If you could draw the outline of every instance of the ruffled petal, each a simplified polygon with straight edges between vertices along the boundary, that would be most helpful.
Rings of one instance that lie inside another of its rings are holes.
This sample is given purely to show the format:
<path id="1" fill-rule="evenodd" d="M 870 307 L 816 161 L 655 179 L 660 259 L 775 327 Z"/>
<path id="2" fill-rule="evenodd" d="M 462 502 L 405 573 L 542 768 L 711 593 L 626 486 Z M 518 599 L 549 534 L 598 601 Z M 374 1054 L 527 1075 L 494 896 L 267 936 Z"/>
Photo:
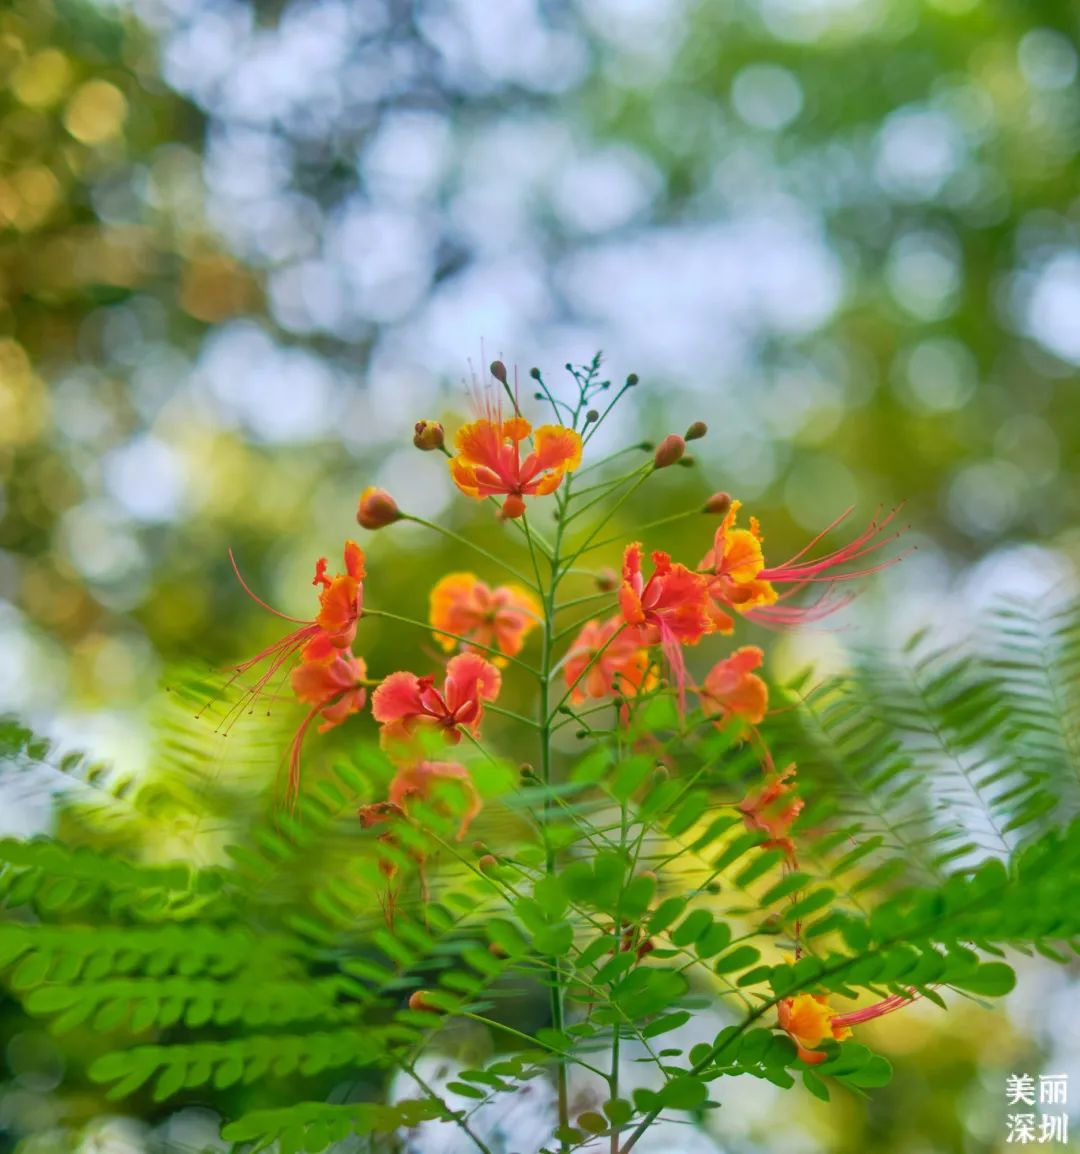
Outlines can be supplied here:
<path id="1" fill-rule="evenodd" d="M 423 709 L 420 693 L 420 680 L 415 674 L 405 671 L 392 673 L 384 678 L 372 695 L 372 714 L 377 721 L 383 724 L 399 721 L 409 716 L 422 713 Z"/>
<path id="2" fill-rule="evenodd" d="M 558 425 L 544 425 L 536 429 L 533 439 L 537 470 L 557 470 L 560 474 L 576 470 L 581 464 L 583 444 L 581 436 L 574 430 Z"/>

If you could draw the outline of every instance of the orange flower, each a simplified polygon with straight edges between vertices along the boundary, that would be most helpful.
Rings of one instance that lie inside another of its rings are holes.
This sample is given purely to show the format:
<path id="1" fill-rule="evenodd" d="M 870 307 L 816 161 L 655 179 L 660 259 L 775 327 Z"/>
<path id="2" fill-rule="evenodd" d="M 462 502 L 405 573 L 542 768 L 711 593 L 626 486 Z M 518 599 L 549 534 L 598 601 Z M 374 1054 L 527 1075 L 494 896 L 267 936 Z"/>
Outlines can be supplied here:
<path id="1" fill-rule="evenodd" d="M 460 742 L 462 728 L 478 736 L 483 713 L 483 703 L 496 700 L 501 687 L 501 674 L 495 666 L 475 653 L 465 653 L 452 658 L 448 664 L 442 693 L 435 688 L 432 675 L 421 677 L 406 671 L 392 673 L 383 680 L 372 696 L 372 714 L 382 725 L 381 737 L 384 745 L 405 742 L 420 729 L 433 729 L 442 733 L 451 744 Z"/>
<path id="2" fill-rule="evenodd" d="M 839 1023 L 838 1016 L 827 1004 L 827 999 L 821 995 L 801 994 L 791 998 L 784 998 L 777 1006 L 779 1025 L 795 1042 L 798 1048 L 798 1057 L 808 1064 L 818 1064 L 826 1060 L 827 1054 L 816 1050 L 824 1041 L 842 1041 L 851 1036 L 851 1029 Z"/>
<path id="3" fill-rule="evenodd" d="M 660 644 L 674 676 L 679 695 L 680 709 L 685 707 L 686 666 L 680 646 L 694 644 L 717 627 L 712 616 L 707 579 L 679 564 L 673 564 L 667 553 L 653 552 L 654 573 L 646 583 L 641 568 L 642 545 L 634 542 L 625 549 L 619 598 L 624 622 L 639 629 L 644 644 Z"/>
<path id="4" fill-rule="evenodd" d="M 325 634 L 318 634 L 305 648 L 303 659 L 291 672 L 291 683 L 298 700 L 312 707 L 295 734 L 290 749 L 289 799 L 294 802 L 298 792 L 301 748 L 308 728 L 317 717 L 324 719 L 318 730 L 321 734 L 340 724 L 364 707 L 367 695 L 364 685 L 367 676 L 366 663 L 348 651 L 336 647 Z"/>
<path id="5" fill-rule="evenodd" d="M 467 768 L 459 763 L 422 760 L 399 769 L 389 785 L 388 802 L 407 813 L 410 798 L 428 799 L 434 787 L 440 782 L 450 781 L 459 783 L 465 795 L 466 805 L 456 837 L 459 842 L 463 839 L 470 825 L 482 809 L 482 802 Z"/>
<path id="6" fill-rule="evenodd" d="M 703 685 L 698 691 L 705 715 L 717 718 L 717 726 L 722 727 L 734 717 L 742 718 L 751 725 L 760 723 L 764 717 L 768 706 L 768 690 L 763 680 L 751 671 L 762 665 L 763 655 L 761 648 L 749 646 L 737 649 L 726 659 L 719 661 L 706 675 Z"/>
<path id="7" fill-rule="evenodd" d="M 443 577 L 433 588 L 430 595 L 430 620 L 435 629 L 458 635 L 475 644 L 511 657 L 519 653 L 529 632 L 537 625 L 542 613 L 541 605 L 528 590 L 516 585 L 505 585 L 492 589 L 470 572 L 455 572 Z M 458 644 L 457 639 L 437 631 L 434 638 L 447 651 L 452 651 Z M 494 664 L 505 665 L 505 658 L 493 657 Z"/>
<path id="8" fill-rule="evenodd" d="M 349 653 L 363 608 L 364 553 L 351 539 L 344 546 L 345 572 L 331 578 L 326 575 L 327 560 L 321 557 L 316 564 L 313 584 L 322 587 L 319 593 L 320 610 L 314 620 L 308 621 L 287 616 L 274 609 L 252 591 L 241 575 L 230 549 L 229 558 L 243 589 L 258 604 L 280 618 L 298 624 L 299 628 L 234 667 L 234 679 L 266 661 L 266 667 L 233 711 L 241 710 L 261 693 L 286 662 L 300 654 L 301 664 L 293 673 L 293 685 L 300 700 L 314 707 L 298 729 L 291 746 L 289 796 L 295 800 L 298 779 L 300 747 L 309 725 L 320 713 L 332 726 L 363 706 L 362 690 L 357 704 L 357 682 L 365 677 L 364 664 Z"/>
<path id="9" fill-rule="evenodd" d="M 580 464 L 583 440 L 575 430 L 556 425 L 541 426 L 533 432 L 530 422 L 519 416 L 504 419 L 495 413 L 462 426 L 455 438 L 456 456 L 449 461 L 452 479 L 462 492 L 477 499 L 503 495 L 502 517 L 519 518 L 525 511 L 524 497 L 550 494 L 560 485 L 566 472 L 575 470 Z M 522 460 L 520 443 L 532 434 L 534 449 Z"/>
<path id="10" fill-rule="evenodd" d="M 815 602 L 808 606 L 799 607 L 776 604 L 810 584 L 831 584 L 866 576 L 894 563 L 899 557 L 838 573 L 839 568 L 860 560 L 888 544 L 897 534 L 881 537 L 882 532 L 894 519 L 898 510 L 894 510 L 880 520 L 876 518 L 852 542 L 816 559 L 802 559 L 812 548 L 851 514 L 850 508 L 818 534 L 801 550 L 786 562 L 776 566 L 766 566 L 762 550 L 762 536 L 756 518 L 751 518 L 749 531 L 733 527 L 741 503 L 733 500 L 715 536 L 713 545 L 697 568 L 711 575 L 709 591 L 714 601 L 714 614 L 718 628 L 729 633 L 734 624 L 722 606 L 732 608 L 761 623 L 774 626 L 797 624 L 818 620 L 846 604 L 851 597 L 830 597 L 830 588 Z M 790 589 L 779 596 L 776 585 L 790 585 Z"/>
<path id="11" fill-rule="evenodd" d="M 346 572 L 337 574 L 333 579 L 326 576 L 327 561 L 322 557 L 317 564 L 313 585 L 323 585 L 319 595 L 321 609 L 315 621 L 334 646 L 346 649 L 354 642 L 358 622 L 363 610 L 363 579 L 366 575 L 364 552 L 356 542 L 350 540 L 345 543 L 344 554 Z"/>
<path id="12" fill-rule="evenodd" d="M 642 646 L 639 630 L 627 627 L 620 617 L 614 617 L 602 623 L 592 620 L 586 623 L 570 647 L 564 660 L 564 674 L 572 703 L 580 704 L 588 698 L 602 698 L 616 694 L 631 697 L 655 684 L 655 674 L 650 675 L 649 653 Z"/>
<path id="13" fill-rule="evenodd" d="M 762 547 L 762 535 L 756 518 L 751 518 L 750 529 L 736 529 L 735 523 L 741 502 L 732 500 L 721 524 L 716 530 L 713 545 L 698 564 L 698 570 L 710 575 L 708 589 L 713 601 L 712 611 L 716 629 L 729 634 L 734 628 L 734 621 L 720 606 L 729 606 L 744 612 L 755 607 L 775 603 L 778 595 L 769 583 L 757 579 L 765 565 Z"/>
<path id="14" fill-rule="evenodd" d="M 793 779 L 796 773 L 796 766 L 792 764 L 779 773 L 772 769 L 766 773 L 764 784 L 757 790 L 751 790 L 738 806 L 748 830 L 758 830 L 768 834 L 770 838 L 761 845 L 763 849 L 780 849 L 784 851 L 790 863 L 794 864 L 795 855 L 794 844 L 790 836 L 790 829 L 805 805 L 800 798 L 790 797 L 797 787 Z"/>

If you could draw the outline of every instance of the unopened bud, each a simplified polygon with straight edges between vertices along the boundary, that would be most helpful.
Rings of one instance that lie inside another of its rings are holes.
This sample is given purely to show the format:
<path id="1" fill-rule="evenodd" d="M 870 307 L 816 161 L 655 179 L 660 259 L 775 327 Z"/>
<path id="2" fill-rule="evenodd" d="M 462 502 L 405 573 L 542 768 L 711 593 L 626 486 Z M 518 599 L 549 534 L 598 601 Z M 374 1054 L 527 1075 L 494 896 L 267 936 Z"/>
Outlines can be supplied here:
<path id="1" fill-rule="evenodd" d="M 602 592 L 609 592 L 615 590 L 618 586 L 620 582 L 619 576 L 613 568 L 609 567 L 604 567 L 595 574 L 595 583 L 598 590 Z"/>
<path id="2" fill-rule="evenodd" d="M 364 529 L 375 530 L 389 525 L 402 518 L 402 514 L 395 500 L 386 490 L 376 487 L 368 487 L 362 493 L 359 500 L 356 516 L 357 521 Z"/>
<path id="3" fill-rule="evenodd" d="M 635 387 L 639 382 L 639 376 L 635 373 L 630 373 L 626 379 L 626 387 Z"/>
<path id="4" fill-rule="evenodd" d="M 422 420 L 415 423 L 413 443 L 416 447 L 424 451 L 439 450 L 443 448 L 445 439 L 444 429 L 441 423 L 436 421 Z"/>
<path id="5" fill-rule="evenodd" d="M 703 512 L 718 515 L 726 515 L 731 508 L 732 500 L 731 496 L 726 492 L 721 491 L 713 494 L 708 498 L 703 508 Z"/>
<path id="6" fill-rule="evenodd" d="M 707 425 L 701 421 L 695 421 L 688 428 L 684 436 L 686 441 L 691 441 L 703 438 L 707 435 L 708 429 Z"/>
<path id="7" fill-rule="evenodd" d="M 489 853 L 482 856 L 477 863 L 478 868 L 483 872 L 487 872 L 498 867 L 499 863 L 497 858 L 493 855 Z"/>
<path id="8" fill-rule="evenodd" d="M 681 459 L 685 451 L 685 440 L 676 434 L 670 434 L 658 445 L 654 455 L 654 468 L 661 469 L 669 467 Z"/>
<path id="9" fill-rule="evenodd" d="M 589 409 L 585 415 L 585 420 L 586 424 L 596 423 L 600 418 L 600 414 L 598 410 L 594 409 Z"/>
<path id="10" fill-rule="evenodd" d="M 431 996 L 429 991 L 417 990 L 410 995 L 408 1002 L 409 1009 L 416 1011 L 438 1012 L 438 1008 L 427 999 Z"/>
<path id="11" fill-rule="evenodd" d="M 489 944 L 488 950 L 491 955 L 500 959 L 504 959 L 508 957 L 507 951 L 497 943 L 493 942 Z"/>
<path id="12" fill-rule="evenodd" d="M 529 375 L 532 379 L 537 380 L 541 379 L 541 373 L 540 368 L 534 367 L 530 369 Z"/>
<path id="13" fill-rule="evenodd" d="M 522 779 L 529 779 L 536 777 L 534 768 L 531 764 L 522 762 L 519 767 L 519 771 Z"/>
<path id="14" fill-rule="evenodd" d="M 680 467 L 691 468 L 696 464 L 696 459 L 692 454 L 686 453 L 677 463 Z"/>
<path id="15" fill-rule="evenodd" d="M 487 854 L 489 850 L 485 842 L 477 840 L 472 843 L 472 848 L 475 853 L 479 855 Z"/>
<path id="16" fill-rule="evenodd" d="M 505 385 L 507 382 L 507 372 L 505 364 L 500 360 L 494 360 L 490 365 L 490 371 L 493 377 L 501 383 Z"/>

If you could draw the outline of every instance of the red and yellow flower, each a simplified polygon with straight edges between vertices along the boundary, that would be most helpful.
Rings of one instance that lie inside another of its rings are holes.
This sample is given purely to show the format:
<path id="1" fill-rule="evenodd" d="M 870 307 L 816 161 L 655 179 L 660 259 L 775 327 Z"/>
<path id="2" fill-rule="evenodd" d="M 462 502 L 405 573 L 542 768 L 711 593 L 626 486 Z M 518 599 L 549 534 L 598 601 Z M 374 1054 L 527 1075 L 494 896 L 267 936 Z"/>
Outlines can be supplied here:
<path id="1" fill-rule="evenodd" d="M 842 1041 L 851 1036 L 851 1029 L 840 1023 L 840 1017 L 828 1005 L 826 996 L 812 994 L 800 994 L 794 997 L 782 999 L 777 1006 L 780 1027 L 792 1038 L 798 1048 L 798 1057 L 808 1064 L 818 1064 L 826 1060 L 827 1055 L 818 1049 L 825 1041 Z"/>
<path id="2" fill-rule="evenodd" d="M 762 666 L 763 650 L 754 646 L 746 646 L 736 650 L 727 658 L 716 663 L 706 676 L 698 692 L 705 716 L 716 718 L 716 726 L 722 727 L 735 717 L 753 725 L 759 724 L 765 716 L 768 706 L 768 691 L 765 682 L 752 671 Z"/>
<path id="3" fill-rule="evenodd" d="M 614 617 L 602 623 L 594 619 L 585 624 L 571 645 L 564 660 L 564 675 L 572 703 L 580 704 L 589 698 L 600 699 L 617 694 L 632 697 L 655 686 L 656 676 L 638 630 L 627 626 L 620 617 Z"/>
<path id="4" fill-rule="evenodd" d="M 882 536 L 883 531 L 893 522 L 898 509 L 874 521 L 850 543 L 813 560 L 805 557 L 817 544 L 851 514 L 851 508 L 835 520 L 789 560 L 777 566 L 766 566 L 762 548 L 763 538 L 756 518 L 751 518 L 749 530 L 734 527 L 741 502 L 732 501 L 710 547 L 697 568 L 710 576 L 709 589 L 718 630 L 730 632 L 734 625 L 726 609 L 733 609 L 761 623 L 773 626 L 800 624 L 821 619 L 847 603 L 851 598 L 830 596 L 832 584 L 863 577 L 894 563 L 898 558 L 844 571 L 837 571 L 868 556 L 895 539 L 896 534 Z M 824 594 L 807 607 L 778 604 L 812 583 L 827 585 Z M 782 595 L 777 592 L 776 586 L 790 586 Z"/>
<path id="5" fill-rule="evenodd" d="M 619 600 L 624 622 L 637 630 L 644 644 L 661 646 L 675 680 L 681 709 L 685 704 L 686 669 L 681 646 L 695 644 L 716 628 L 709 596 L 709 585 L 706 578 L 671 560 L 667 552 L 652 553 L 653 575 L 646 580 L 642 571 L 642 545 L 634 542 L 625 549 Z"/>
<path id="6" fill-rule="evenodd" d="M 426 732 L 439 732 L 450 744 L 458 744 L 463 729 L 478 737 L 483 714 L 483 704 L 497 699 L 501 686 L 501 673 L 491 662 L 474 653 L 465 653 L 452 658 L 448 663 L 442 691 L 436 688 L 433 675 L 421 676 L 403 670 L 385 677 L 372 696 L 372 714 L 382 724 L 381 739 L 385 746 L 409 749 L 411 738 Z"/>
<path id="7" fill-rule="evenodd" d="M 349 540 L 344 547 L 345 572 L 327 576 L 327 558 L 317 560 L 313 584 L 319 587 L 319 613 L 310 621 L 283 615 L 256 595 L 242 578 L 231 551 L 228 555 L 243 589 L 256 603 L 281 618 L 300 627 L 234 667 L 234 679 L 261 664 L 267 665 L 246 692 L 238 709 L 257 698 L 287 662 L 299 655 L 301 661 L 291 675 L 293 688 L 300 700 L 312 708 L 300 725 L 290 746 L 288 798 L 295 802 L 299 783 L 299 760 L 302 743 L 311 724 L 321 714 L 324 722 L 319 731 L 333 727 L 363 707 L 367 695 L 361 684 L 366 678 L 364 663 L 350 652 L 363 611 L 364 553 L 356 542 Z"/>
<path id="8" fill-rule="evenodd" d="M 312 707 L 298 728 L 290 747 L 289 798 L 295 802 L 299 786 L 301 748 L 308 729 L 317 718 L 323 718 L 317 732 L 323 733 L 339 725 L 364 708 L 367 696 L 366 684 L 367 671 L 365 662 L 350 651 L 333 645 L 326 634 L 319 634 L 306 645 L 302 659 L 293 669 L 290 676 L 292 688 L 299 701 Z"/>
<path id="9" fill-rule="evenodd" d="M 802 994 L 781 1000 L 777 1006 L 779 1025 L 795 1042 L 798 1048 L 798 1057 L 808 1064 L 820 1064 L 828 1056 L 817 1048 L 827 1041 L 842 1042 L 853 1035 L 850 1027 L 876 1019 L 911 1005 L 920 995 L 913 989 L 906 993 L 893 995 L 860 1009 L 844 1012 L 831 1010 L 824 995 Z"/>
<path id="10" fill-rule="evenodd" d="M 529 421 L 519 415 L 505 419 L 493 413 L 461 427 L 455 438 L 456 455 L 449 462 L 452 479 L 461 491 L 472 498 L 503 497 L 502 517 L 519 518 L 525 511 L 524 497 L 550 494 L 558 488 L 567 472 L 573 472 L 581 463 L 582 439 L 575 430 L 557 425 L 545 425 L 533 430 Z M 531 435 L 534 448 L 522 459 L 521 444 Z"/>
<path id="11" fill-rule="evenodd" d="M 327 560 L 320 557 L 312 584 L 322 586 L 319 596 L 321 610 L 314 621 L 333 645 L 342 648 L 351 646 L 355 638 L 358 623 L 363 611 L 363 579 L 366 575 L 364 552 L 356 542 L 349 540 L 344 545 L 345 572 L 336 574 L 333 578 L 327 576 Z"/>
<path id="12" fill-rule="evenodd" d="M 735 527 L 741 502 L 732 500 L 720 525 L 716 530 L 713 544 L 699 563 L 698 570 L 709 575 L 708 588 L 712 603 L 713 618 L 718 632 L 731 633 L 735 623 L 723 607 L 730 607 L 742 612 L 761 606 L 774 604 L 778 594 L 768 582 L 758 579 L 764 568 L 763 539 L 757 519 L 751 517 L 749 530 Z"/>
<path id="13" fill-rule="evenodd" d="M 779 772 L 772 770 L 767 771 L 763 785 L 749 792 L 738 807 L 749 830 L 765 832 L 769 838 L 761 844 L 763 849 L 780 849 L 785 853 L 790 863 L 794 864 L 795 848 L 790 834 L 792 826 L 804 807 L 803 801 L 796 796 L 796 766 L 792 764 Z"/>
<path id="14" fill-rule="evenodd" d="M 435 630 L 435 639 L 448 653 L 459 645 L 458 637 L 467 639 L 462 645 L 467 651 L 474 645 L 506 655 L 489 658 L 497 665 L 505 665 L 505 657 L 515 657 L 521 650 L 528 635 L 542 619 L 542 606 L 532 593 L 518 585 L 503 585 L 493 589 L 471 572 L 455 572 L 443 577 L 431 590 L 429 618 Z"/>

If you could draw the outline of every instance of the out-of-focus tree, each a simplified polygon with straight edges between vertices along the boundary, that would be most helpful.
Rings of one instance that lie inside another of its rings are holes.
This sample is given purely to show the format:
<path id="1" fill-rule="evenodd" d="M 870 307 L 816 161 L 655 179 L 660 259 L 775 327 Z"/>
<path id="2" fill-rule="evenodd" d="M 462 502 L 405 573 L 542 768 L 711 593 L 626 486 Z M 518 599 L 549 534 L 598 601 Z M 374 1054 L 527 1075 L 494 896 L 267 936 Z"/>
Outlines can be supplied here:
<path id="1" fill-rule="evenodd" d="M 1004 538 L 1052 538 L 1074 528 L 1080 507 L 1075 411 L 1080 297 L 1077 190 L 1080 173 L 1080 114 L 1076 12 L 1055 4 L 986 4 L 957 0 L 821 3 L 749 0 L 731 5 L 691 4 L 671 67 L 646 79 L 596 72 L 588 100 L 605 132 L 650 158 L 664 178 L 654 211 L 677 232 L 734 220 L 822 232 L 833 276 L 792 274 L 784 286 L 795 306 L 822 321 L 761 343 L 759 369 L 738 385 L 782 459 L 772 471 L 793 514 L 804 523 L 854 499 L 916 497 L 920 525 L 969 558 Z M 748 294 L 784 266 L 782 260 L 745 284 Z"/>

